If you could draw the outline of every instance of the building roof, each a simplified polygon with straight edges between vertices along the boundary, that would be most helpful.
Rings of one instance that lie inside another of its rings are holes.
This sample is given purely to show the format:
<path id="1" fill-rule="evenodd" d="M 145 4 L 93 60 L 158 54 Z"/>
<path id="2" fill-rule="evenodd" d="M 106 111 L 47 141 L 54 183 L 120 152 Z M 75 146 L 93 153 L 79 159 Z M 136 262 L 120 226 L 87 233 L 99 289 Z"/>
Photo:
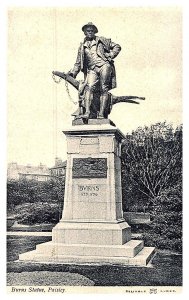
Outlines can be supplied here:
<path id="1" fill-rule="evenodd" d="M 19 175 L 17 174 L 29 175 L 46 176 L 50 175 L 50 171 L 48 167 L 44 165 L 40 164 L 39 166 L 33 166 L 29 165 L 25 166 L 23 165 L 19 165 L 16 163 L 12 163 L 8 164 L 8 178 L 14 177 Z"/>
<path id="2" fill-rule="evenodd" d="M 18 173 L 26 174 L 41 175 L 50 175 L 50 173 L 49 168 L 45 167 L 35 166 L 18 166 Z"/>
<path id="3" fill-rule="evenodd" d="M 19 175 L 29 175 L 42 176 L 52 176 L 50 174 L 44 173 L 41 174 L 37 173 L 33 172 L 35 173 L 28 173 L 18 172 Z"/>
<path id="4" fill-rule="evenodd" d="M 53 167 L 49 168 L 50 170 L 60 168 L 65 168 L 67 164 L 67 161 L 62 161 L 64 162 L 60 161 L 57 163 L 55 163 L 55 165 Z"/>

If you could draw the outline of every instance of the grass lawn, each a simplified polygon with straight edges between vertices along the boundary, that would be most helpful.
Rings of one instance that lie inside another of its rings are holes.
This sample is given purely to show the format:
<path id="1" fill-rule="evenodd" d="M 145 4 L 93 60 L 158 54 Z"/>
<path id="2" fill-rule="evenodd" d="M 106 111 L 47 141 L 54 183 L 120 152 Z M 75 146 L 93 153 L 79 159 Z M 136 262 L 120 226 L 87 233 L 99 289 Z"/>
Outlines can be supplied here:
<path id="1" fill-rule="evenodd" d="M 7 285 L 78 285 L 112 286 L 182 286 L 182 257 L 183 256 L 166 251 L 158 251 L 148 267 L 134 267 L 115 265 L 86 265 L 52 264 L 29 263 L 14 261 L 18 259 L 18 254 L 35 249 L 35 245 L 44 242 L 51 240 L 51 237 L 28 237 L 10 236 L 7 240 Z"/>

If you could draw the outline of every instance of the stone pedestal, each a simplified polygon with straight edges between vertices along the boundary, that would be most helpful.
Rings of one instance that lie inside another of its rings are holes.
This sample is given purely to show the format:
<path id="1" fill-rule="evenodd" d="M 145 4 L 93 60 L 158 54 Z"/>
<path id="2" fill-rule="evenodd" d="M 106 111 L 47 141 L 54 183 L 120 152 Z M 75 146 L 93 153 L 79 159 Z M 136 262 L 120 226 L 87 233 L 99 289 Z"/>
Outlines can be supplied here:
<path id="1" fill-rule="evenodd" d="M 124 137 L 122 133 L 115 127 L 105 123 L 95 124 L 93 120 L 87 125 L 75 125 L 69 130 L 64 130 L 67 140 L 67 158 L 66 181 L 64 200 L 64 206 L 62 218 L 58 224 L 52 229 L 52 241 L 37 246 L 36 250 L 19 255 L 19 259 L 39 262 L 88 263 L 120 263 L 130 265 L 146 265 L 154 251 L 153 247 L 145 248 L 142 241 L 131 240 L 131 229 L 123 217 L 122 204 L 121 173 L 121 142 Z"/>

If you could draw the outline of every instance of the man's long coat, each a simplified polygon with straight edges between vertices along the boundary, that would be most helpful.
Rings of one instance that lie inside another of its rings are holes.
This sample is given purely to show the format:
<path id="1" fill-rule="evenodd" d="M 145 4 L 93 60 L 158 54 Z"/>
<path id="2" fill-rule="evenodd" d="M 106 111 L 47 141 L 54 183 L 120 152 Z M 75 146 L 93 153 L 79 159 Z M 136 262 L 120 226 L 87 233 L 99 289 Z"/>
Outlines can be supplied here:
<path id="1" fill-rule="evenodd" d="M 116 86 L 116 74 L 113 59 L 117 56 L 121 49 L 120 45 L 114 43 L 109 39 L 102 37 L 96 37 L 96 45 L 97 55 L 103 59 L 104 61 L 108 61 L 112 67 L 112 72 L 109 90 L 115 88 Z M 87 75 L 87 62 L 85 58 L 84 45 L 86 39 L 83 40 L 85 41 L 81 43 L 79 47 L 76 62 L 74 65 L 74 68 L 70 71 L 72 72 L 74 77 L 76 77 L 81 70 L 84 74 L 85 79 Z"/>

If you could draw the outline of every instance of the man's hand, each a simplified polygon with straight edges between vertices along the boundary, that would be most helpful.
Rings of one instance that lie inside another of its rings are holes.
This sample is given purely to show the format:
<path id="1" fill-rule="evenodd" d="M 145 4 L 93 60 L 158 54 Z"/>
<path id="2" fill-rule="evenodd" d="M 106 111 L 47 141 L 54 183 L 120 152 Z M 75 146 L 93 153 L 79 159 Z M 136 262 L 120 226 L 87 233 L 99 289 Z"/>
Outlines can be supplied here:
<path id="1" fill-rule="evenodd" d="M 104 53 L 105 56 L 110 63 L 112 60 L 111 53 L 106 53 L 108 52 Z"/>
<path id="2" fill-rule="evenodd" d="M 68 71 L 67 75 L 74 77 L 72 78 L 76 78 L 76 77 L 71 70 L 69 71 Z"/>

